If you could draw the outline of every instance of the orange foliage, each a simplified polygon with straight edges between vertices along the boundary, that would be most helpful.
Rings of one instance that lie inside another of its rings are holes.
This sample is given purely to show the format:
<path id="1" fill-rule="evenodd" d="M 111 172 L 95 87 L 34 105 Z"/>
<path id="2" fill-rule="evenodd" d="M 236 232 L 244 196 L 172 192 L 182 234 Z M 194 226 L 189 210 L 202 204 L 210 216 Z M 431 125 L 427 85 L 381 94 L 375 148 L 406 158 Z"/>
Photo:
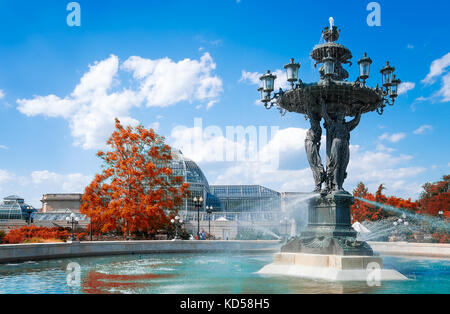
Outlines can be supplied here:
<path id="1" fill-rule="evenodd" d="M 450 219 L 450 175 L 445 175 L 442 180 L 436 183 L 427 183 L 423 186 L 424 192 L 423 192 L 419 201 L 420 209 L 420 213 L 434 216 L 438 216 L 440 211 L 442 211 L 445 218 Z"/>
<path id="2" fill-rule="evenodd" d="M 10 233 L 3 238 L 3 244 L 9 244 L 32 243 L 48 242 L 48 240 L 55 240 L 58 242 L 62 241 L 66 241 L 69 237 L 69 232 L 62 228 L 48 228 L 32 226 L 27 226 L 12 230 L 11 229 Z"/>
<path id="3" fill-rule="evenodd" d="M 375 195 L 368 192 L 368 190 L 361 181 L 353 193 L 354 197 L 358 197 L 366 200 L 383 204 L 397 208 L 408 209 L 406 210 L 417 211 L 418 209 L 418 202 L 412 202 L 410 198 L 407 200 L 393 196 L 388 197 L 383 194 L 384 186 L 380 185 Z M 375 221 L 387 218 L 393 215 L 388 212 L 376 206 L 355 199 L 355 203 L 351 208 L 352 222 L 360 222 L 368 220 L 371 221 Z"/>
<path id="4" fill-rule="evenodd" d="M 441 181 L 434 183 L 426 183 L 423 187 L 424 191 L 418 201 L 414 202 L 393 196 L 387 198 L 383 193 L 384 187 L 381 185 L 375 195 L 371 194 L 362 182 L 360 183 L 354 191 L 354 196 L 362 198 L 367 200 L 384 204 L 394 207 L 413 211 L 418 213 L 437 217 L 441 211 L 445 219 L 450 219 L 450 175 L 445 175 Z M 369 220 L 374 221 L 385 218 L 390 214 L 377 207 L 355 199 L 355 204 L 351 207 L 353 221 L 360 221 Z M 435 235 L 438 241 L 442 240 L 441 235 Z"/>
<path id="5" fill-rule="evenodd" d="M 116 129 L 106 143 L 112 148 L 107 152 L 100 151 L 97 155 L 103 160 L 102 174 L 97 174 L 94 180 L 85 190 L 82 200 L 81 212 L 91 218 L 94 229 L 102 233 L 113 233 L 126 235 L 139 233 L 154 234 L 161 229 L 165 229 L 170 223 L 170 217 L 174 215 L 188 194 L 188 184 L 183 183 L 183 178 L 173 175 L 171 168 L 172 156 L 171 148 L 164 143 L 164 138 L 158 135 L 152 129 L 148 130 L 141 126 L 124 128 L 116 118 Z"/>

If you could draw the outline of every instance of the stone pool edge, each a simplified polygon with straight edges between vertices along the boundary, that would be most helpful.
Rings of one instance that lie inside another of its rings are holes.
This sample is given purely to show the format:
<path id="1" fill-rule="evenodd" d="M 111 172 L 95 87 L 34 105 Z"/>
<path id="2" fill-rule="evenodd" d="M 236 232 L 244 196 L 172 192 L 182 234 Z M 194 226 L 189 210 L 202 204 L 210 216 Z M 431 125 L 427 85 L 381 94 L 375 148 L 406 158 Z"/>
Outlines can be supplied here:
<path id="1" fill-rule="evenodd" d="M 0 245 L 0 264 L 19 262 L 32 261 L 48 260 L 64 258 L 93 257 L 119 255 L 146 254 L 180 253 L 241 252 L 245 253 L 256 252 L 279 252 L 281 245 L 281 241 L 114 241 L 112 242 L 84 242 L 62 243 L 29 244 L 7 245 Z"/>
<path id="2" fill-rule="evenodd" d="M 121 255 L 142 254 L 182 253 L 237 252 L 254 252 L 279 253 L 282 243 L 279 241 L 117 241 L 113 242 L 87 242 L 32 244 L 6 245 L 0 245 L 0 264 L 19 262 L 47 260 L 66 258 L 91 257 Z M 450 259 L 450 244 L 407 243 L 405 242 L 369 242 L 369 244 L 377 254 L 397 256 L 404 256 L 438 258 Z"/>
<path id="3" fill-rule="evenodd" d="M 367 242 L 371 246 L 375 253 L 383 255 L 400 256 L 422 257 L 435 258 L 446 259 L 450 259 L 450 244 L 424 243 L 393 242 Z"/>

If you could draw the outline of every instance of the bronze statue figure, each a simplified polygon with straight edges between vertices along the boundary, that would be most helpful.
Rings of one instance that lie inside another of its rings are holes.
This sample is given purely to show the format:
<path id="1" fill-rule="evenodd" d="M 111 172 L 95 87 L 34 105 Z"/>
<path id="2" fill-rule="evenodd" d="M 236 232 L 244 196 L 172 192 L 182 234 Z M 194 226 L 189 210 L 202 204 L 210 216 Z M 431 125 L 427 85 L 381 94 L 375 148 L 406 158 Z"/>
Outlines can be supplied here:
<path id="1" fill-rule="evenodd" d="M 336 114 L 336 118 L 334 119 L 328 114 L 325 102 L 322 101 L 322 113 L 326 123 L 325 126 L 328 132 L 328 136 L 329 140 L 327 150 L 327 168 L 328 190 L 331 191 L 344 191 L 343 184 L 347 176 L 346 172 L 350 158 L 350 151 L 349 147 L 350 143 L 350 132 L 356 128 L 360 122 L 361 118 L 361 112 L 359 112 L 355 118 L 351 122 L 346 122 L 345 118 L 346 114 L 344 110 L 338 111 Z"/>
<path id="2" fill-rule="evenodd" d="M 314 192 L 321 192 L 322 188 L 322 184 L 326 181 L 326 175 L 324 167 L 321 159 L 320 152 L 322 132 L 322 129 L 320 125 L 321 116 L 313 113 L 312 112 L 309 104 L 307 107 L 308 115 L 311 125 L 311 129 L 307 133 L 305 141 L 305 147 L 307 155 L 308 160 L 312 170 L 315 183 L 315 188 Z"/>

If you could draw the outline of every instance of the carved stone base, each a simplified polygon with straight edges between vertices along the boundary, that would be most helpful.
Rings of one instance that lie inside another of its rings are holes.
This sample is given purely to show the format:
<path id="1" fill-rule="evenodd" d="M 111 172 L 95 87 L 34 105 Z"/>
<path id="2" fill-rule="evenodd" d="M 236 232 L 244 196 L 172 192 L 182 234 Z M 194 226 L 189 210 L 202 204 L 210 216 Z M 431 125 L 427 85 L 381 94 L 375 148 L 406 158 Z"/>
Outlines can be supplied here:
<path id="1" fill-rule="evenodd" d="M 373 251 L 366 242 L 361 242 L 356 240 L 357 232 L 352 228 L 350 214 L 350 207 L 353 203 L 354 199 L 351 194 L 343 191 L 322 196 L 318 196 L 310 201 L 309 208 L 309 220 L 307 229 L 298 237 L 292 239 L 280 250 L 284 253 L 300 253 L 351 256 L 373 256 Z"/>
<path id="2" fill-rule="evenodd" d="M 258 272 L 258 274 L 267 275 L 289 276 L 330 281 L 366 281 L 370 280 L 391 281 L 408 280 L 408 278 L 396 271 L 383 269 L 382 257 L 325 255 L 296 253 L 280 253 L 275 255 L 274 259 L 274 263 L 266 266 Z M 374 274 L 374 264 L 378 272 Z"/>
<path id="3" fill-rule="evenodd" d="M 348 256 L 373 256 L 373 249 L 365 242 L 356 241 L 356 238 L 346 237 L 325 237 L 320 235 L 315 237 L 305 236 L 301 236 L 290 240 L 281 250 L 282 253 L 296 253 L 319 254 L 331 255 Z"/>

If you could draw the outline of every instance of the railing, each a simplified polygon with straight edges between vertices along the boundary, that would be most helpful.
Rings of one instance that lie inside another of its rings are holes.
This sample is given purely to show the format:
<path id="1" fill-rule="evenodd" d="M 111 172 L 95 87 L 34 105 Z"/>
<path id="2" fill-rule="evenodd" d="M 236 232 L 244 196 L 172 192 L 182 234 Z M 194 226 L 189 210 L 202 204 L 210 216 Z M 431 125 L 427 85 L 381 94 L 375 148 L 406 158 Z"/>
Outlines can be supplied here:
<path id="1" fill-rule="evenodd" d="M 278 221 L 283 218 L 281 212 L 222 212 L 218 213 L 218 212 L 213 213 L 209 216 L 208 214 L 203 212 L 204 213 L 200 213 L 200 221 L 207 221 L 209 220 L 214 221 L 221 220 L 225 221 L 225 219 L 228 221 Z M 197 212 L 186 212 L 182 215 L 183 221 L 198 221 L 198 216 Z"/>

